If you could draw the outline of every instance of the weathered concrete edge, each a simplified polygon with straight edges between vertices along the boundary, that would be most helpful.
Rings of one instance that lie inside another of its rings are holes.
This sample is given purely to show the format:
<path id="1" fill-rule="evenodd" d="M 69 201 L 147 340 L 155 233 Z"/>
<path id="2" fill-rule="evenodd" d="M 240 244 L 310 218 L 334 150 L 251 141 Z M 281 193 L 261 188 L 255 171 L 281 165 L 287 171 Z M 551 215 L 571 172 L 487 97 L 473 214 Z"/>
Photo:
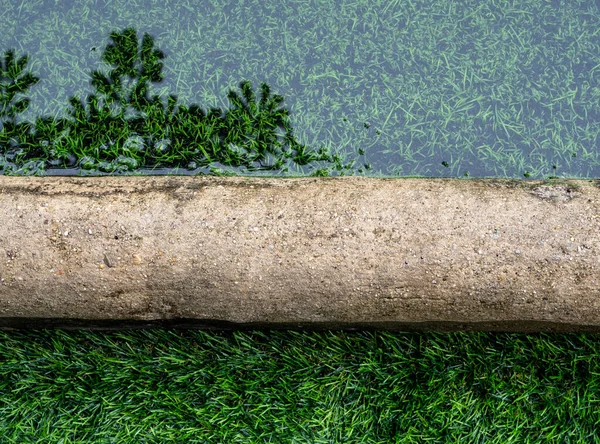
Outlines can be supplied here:
<path id="1" fill-rule="evenodd" d="M 7 257 L 0 260 L 0 328 L 84 328 L 101 329 L 160 327 L 222 329 L 274 328 L 295 329 L 377 329 L 396 330 L 562 332 L 577 331 L 600 332 L 600 243 L 600 195 L 599 180 L 521 181 L 501 180 L 322 178 L 283 179 L 188 177 L 25 178 L 0 176 L 0 254 Z"/>

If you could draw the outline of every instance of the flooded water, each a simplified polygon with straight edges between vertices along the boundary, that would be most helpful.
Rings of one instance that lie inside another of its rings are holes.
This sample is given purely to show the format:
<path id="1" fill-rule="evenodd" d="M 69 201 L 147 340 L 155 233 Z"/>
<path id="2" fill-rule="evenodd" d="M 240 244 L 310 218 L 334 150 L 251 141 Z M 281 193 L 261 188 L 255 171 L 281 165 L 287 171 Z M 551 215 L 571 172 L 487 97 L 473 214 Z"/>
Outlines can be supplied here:
<path id="1" fill-rule="evenodd" d="M 18 114 L 18 122 L 33 122 L 39 116 L 65 117 L 72 96 L 82 100 L 96 91 L 91 82 L 91 71 L 109 72 L 109 66 L 101 60 L 111 33 L 134 27 L 140 40 L 146 32 L 165 56 L 162 61 L 164 80 L 150 84 L 150 92 L 165 99 L 173 94 L 182 105 L 198 104 L 203 109 L 231 107 L 227 92 L 246 79 L 257 85 L 265 81 L 274 93 L 284 96 L 294 134 L 300 143 L 315 149 L 322 146 L 355 160 L 356 174 L 397 176 L 546 178 L 551 177 L 600 177 L 600 7 L 597 1 L 495 0 L 273 2 L 201 0 L 157 1 L 151 0 L 76 0 L 70 1 L 30 0 L 23 2 L 0 0 L 0 56 L 10 49 L 29 57 L 27 68 L 40 79 L 23 97 L 31 98 L 28 108 Z M 0 163 L 15 162 L 19 155 L 0 145 Z M 177 170 L 177 174 L 200 174 L 209 170 L 191 167 Z M 46 170 L 47 174 L 79 174 L 81 169 Z M 7 122 L 6 107 L 0 117 L 0 125 Z M 5 95 L 8 87 L 6 77 L 0 83 Z"/>

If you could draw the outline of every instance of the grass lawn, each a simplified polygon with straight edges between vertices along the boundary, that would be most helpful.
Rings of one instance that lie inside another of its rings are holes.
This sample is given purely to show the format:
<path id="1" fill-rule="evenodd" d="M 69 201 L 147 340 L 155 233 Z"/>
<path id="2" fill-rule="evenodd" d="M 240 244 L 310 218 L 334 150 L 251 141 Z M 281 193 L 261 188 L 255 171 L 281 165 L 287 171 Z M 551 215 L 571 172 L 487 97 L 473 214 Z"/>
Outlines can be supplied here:
<path id="1" fill-rule="evenodd" d="M 156 443 L 175 442 L 198 443 L 342 443 L 390 443 L 459 442 L 478 443 L 598 442 L 600 416 L 599 340 L 592 334 L 535 335 L 474 333 L 306 332 L 246 332 L 220 333 L 191 330 L 135 330 L 119 332 L 54 331 L 0 332 L 0 433 L 3 443 L 47 442 L 60 443 Z"/>

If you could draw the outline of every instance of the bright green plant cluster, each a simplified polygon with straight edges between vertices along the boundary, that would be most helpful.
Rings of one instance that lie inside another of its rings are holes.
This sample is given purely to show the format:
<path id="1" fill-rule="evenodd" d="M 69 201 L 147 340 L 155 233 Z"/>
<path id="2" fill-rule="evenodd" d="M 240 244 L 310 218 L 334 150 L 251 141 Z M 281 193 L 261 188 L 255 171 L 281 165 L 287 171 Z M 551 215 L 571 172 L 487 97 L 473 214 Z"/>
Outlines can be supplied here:
<path id="1" fill-rule="evenodd" d="M 19 168 L 25 172 L 37 174 L 48 168 L 78 168 L 109 173 L 121 173 L 144 168 L 186 168 L 192 170 L 217 163 L 233 167 L 243 167 L 250 171 L 263 170 L 287 170 L 291 161 L 299 165 L 306 165 L 313 161 L 333 162 L 337 170 L 351 167 L 342 165 L 339 156 L 330 156 L 322 147 L 318 152 L 310 151 L 296 140 L 289 121 L 289 111 L 281 106 L 284 97 L 272 93 L 268 85 L 262 82 L 260 100 L 256 98 L 250 81 L 245 80 L 240 83 L 241 95 L 231 89 L 227 95 L 233 106 L 224 112 L 218 107 L 205 112 L 197 105 L 186 106 L 177 103 L 177 97 L 170 94 L 165 104 L 159 95 L 149 96 L 149 83 L 161 83 L 164 53 L 154 48 L 154 39 L 148 34 L 144 34 L 140 47 L 135 28 L 110 33 L 111 42 L 105 50 L 101 59 L 113 67 L 107 77 L 99 71 L 92 71 L 92 85 L 96 91 L 84 101 L 76 97 L 69 97 L 70 107 L 66 118 L 38 117 L 34 124 L 17 121 L 16 116 L 28 108 L 30 99 L 17 97 L 40 80 L 32 74 L 24 71 L 29 57 L 16 58 L 14 51 L 7 51 L 0 75 L 0 124 L 4 120 L 0 135 L 0 172 L 9 173 Z M 328 175 L 327 169 L 316 170 L 315 175 Z"/>

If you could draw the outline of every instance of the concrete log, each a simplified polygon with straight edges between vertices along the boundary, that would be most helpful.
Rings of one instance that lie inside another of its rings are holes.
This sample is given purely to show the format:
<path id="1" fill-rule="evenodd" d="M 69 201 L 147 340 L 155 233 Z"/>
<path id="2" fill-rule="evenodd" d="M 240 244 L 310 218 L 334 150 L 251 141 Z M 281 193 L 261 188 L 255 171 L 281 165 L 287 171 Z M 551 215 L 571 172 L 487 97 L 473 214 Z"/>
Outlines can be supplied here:
<path id="1" fill-rule="evenodd" d="M 240 177 L 0 177 L 0 328 L 60 327 L 65 328 L 121 328 L 159 326 L 211 328 L 321 328 L 421 330 L 566 331 L 600 331 L 600 180 L 539 181 L 431 179 L 319 178 L 272 179 Z"/>

